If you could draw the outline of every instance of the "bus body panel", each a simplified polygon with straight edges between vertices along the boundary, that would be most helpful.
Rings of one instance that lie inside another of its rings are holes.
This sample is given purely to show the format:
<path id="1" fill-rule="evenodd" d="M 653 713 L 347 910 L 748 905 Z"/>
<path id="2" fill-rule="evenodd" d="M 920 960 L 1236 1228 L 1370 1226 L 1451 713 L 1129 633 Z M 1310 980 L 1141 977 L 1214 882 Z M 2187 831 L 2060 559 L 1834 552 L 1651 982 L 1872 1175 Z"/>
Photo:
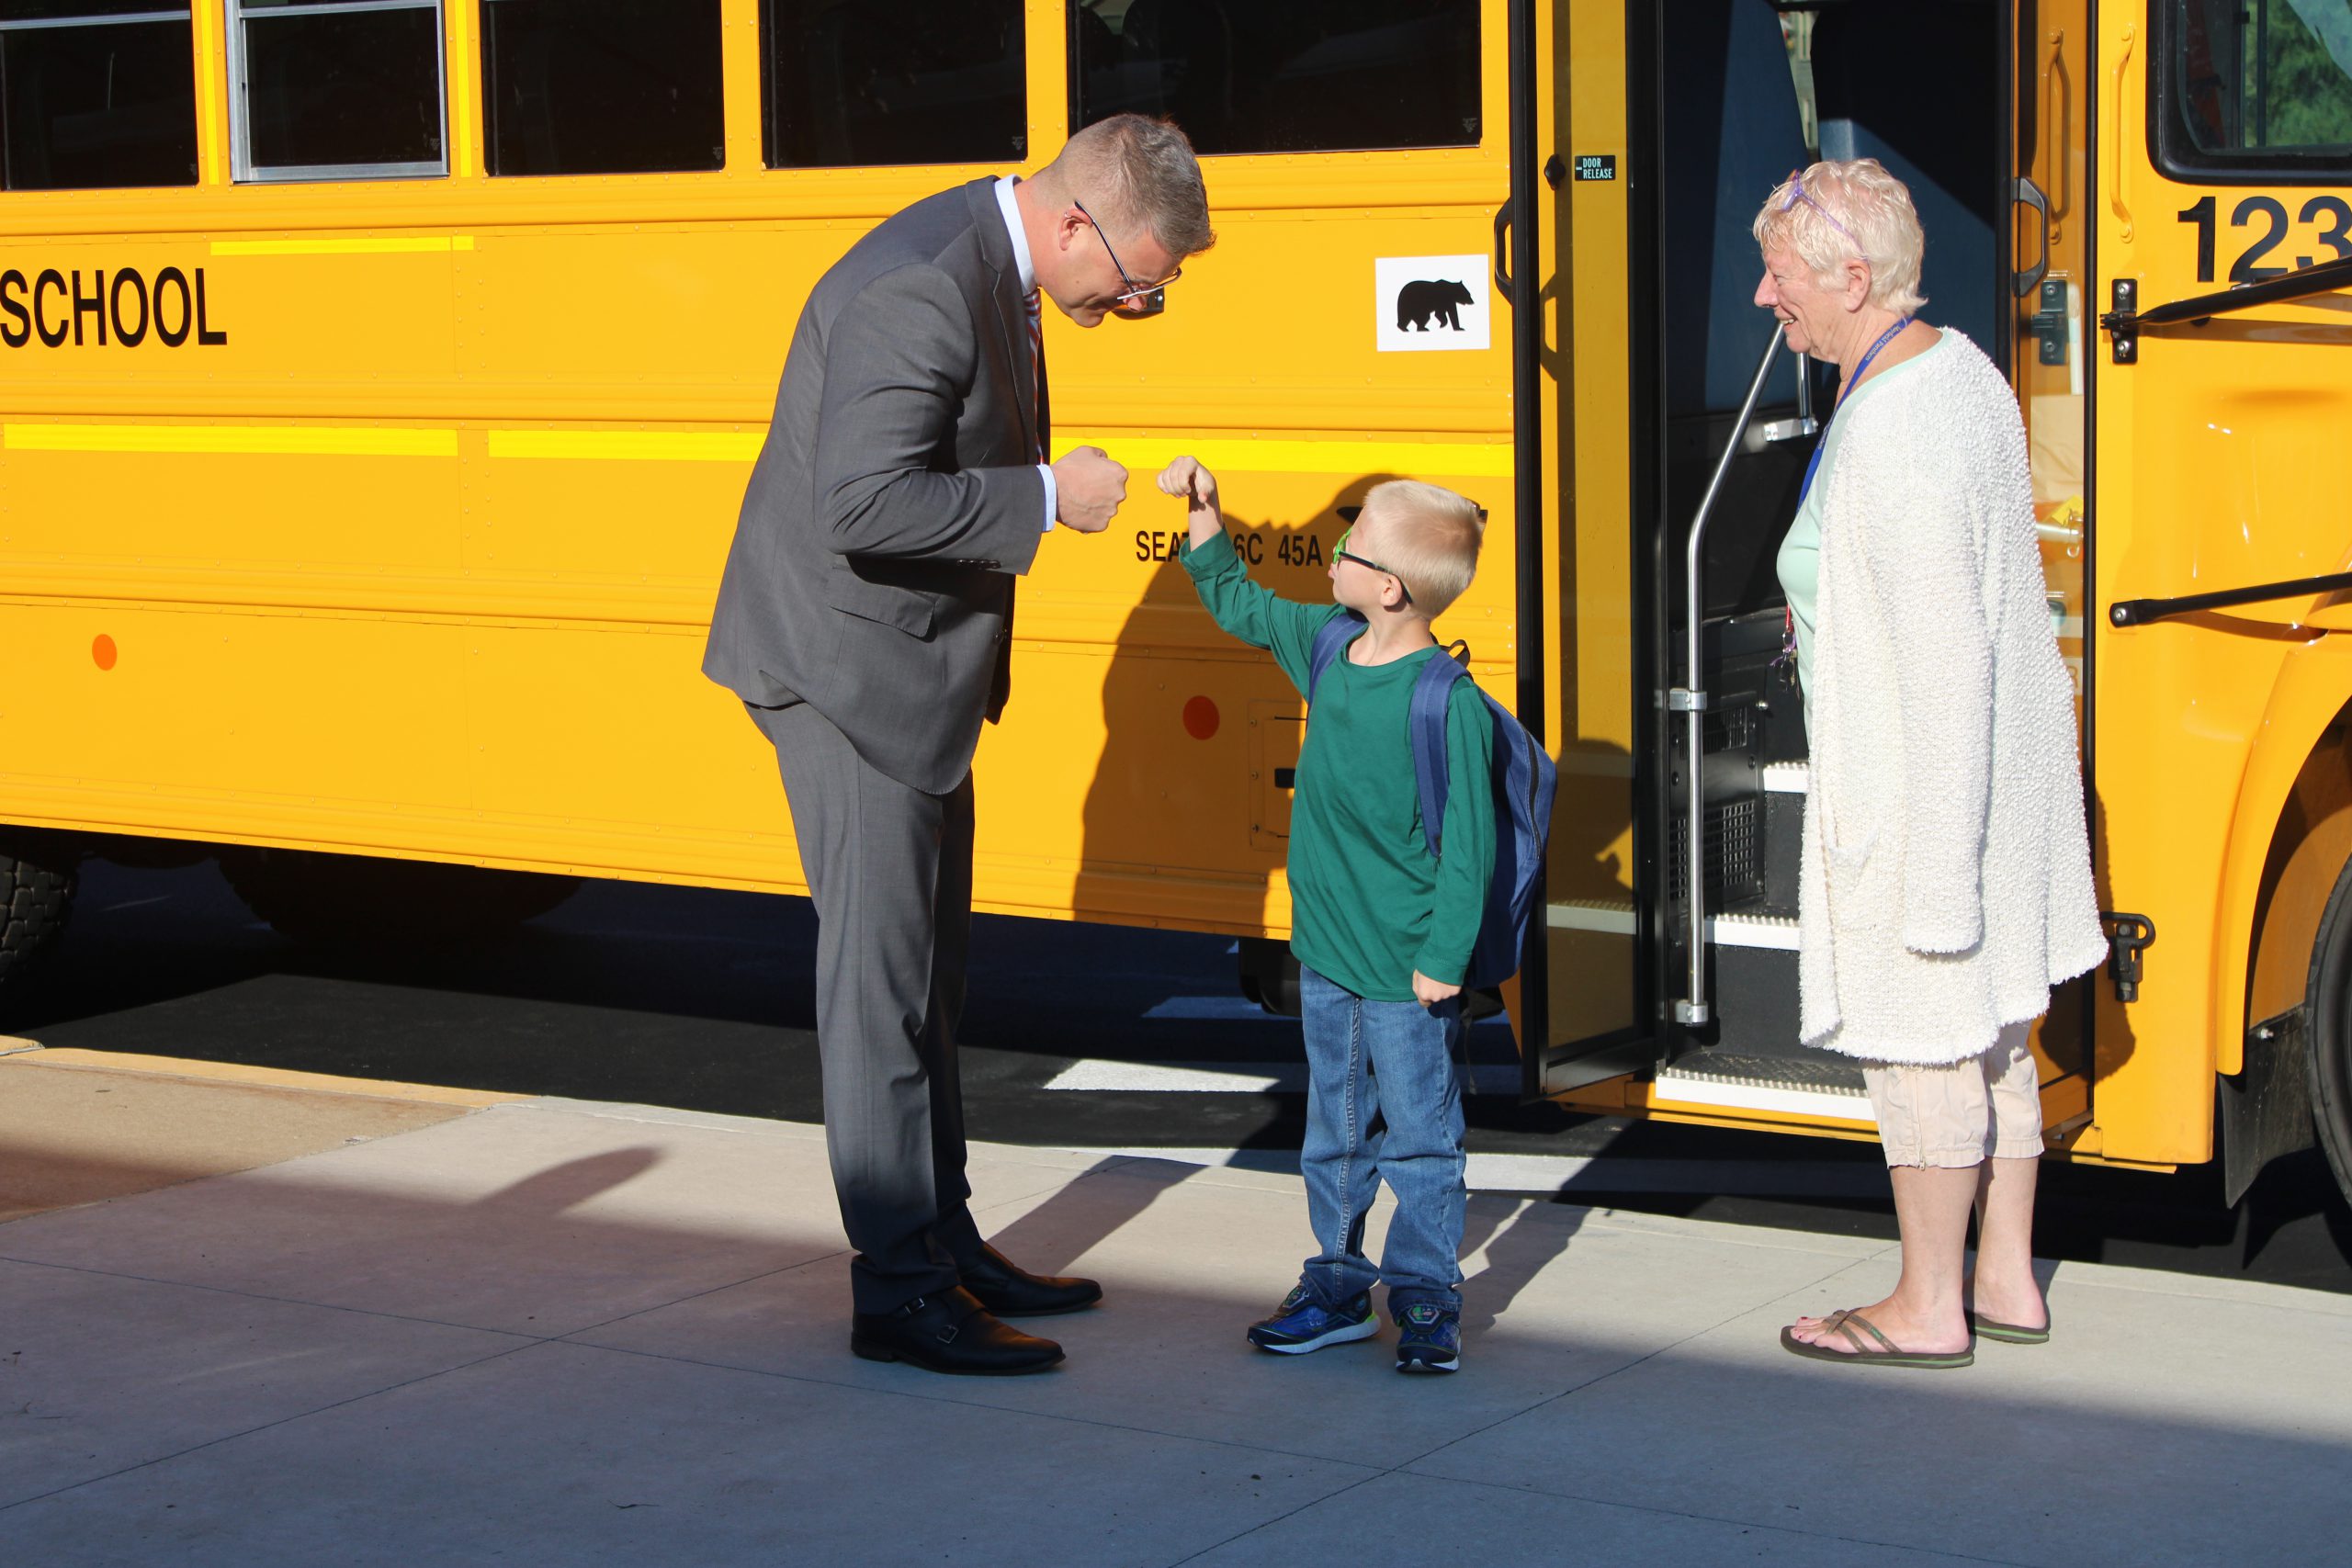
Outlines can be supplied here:
<path id="1" fill-rule="evenodd" d="M 2328 634 L 2291 652 L 2283 663 L 2248 763 L 2232 824 L 2219 902 L 2212 1028 L 2219 1073 L 2234 1074 L 2243 1069 L 2246 1031 L 2301 1001 L 2320 908 L 2352 848 L 2341 799 L 2352 787 L 2342 746 L 2327 744 L 2327 734 L 2340 726 L 2352 694 L 2352 641 Z M 2257 940 L 2280 942 L 2270 961 L 2274 971 L 2259 992 L 2253 987 Z M 2292 914 L 2274 911 L 2281 890 L 2299 906 Z M 2303 874 L 2285 880 L 2280 864 L 2301 866 Z M 2301 933 L 2300 960 L 2293 954 L 2295 931 Z"/>
<path id="2" fill-rule="evenodd" d="M 888 212 L 1001 165 L 770 170 L 763 167 L 756 0 L 724 6 L 728 166 L 709 173 L 493 179 L 483 173 L 477 7 L 446 6 L 449 177 L 230 184 L 218 7 L 197 28 L 201 179 L 175 189 L 10 193 L 0 203 L 0 273 L 21 272 L 28 321 L 51 331 L 0 355 L 0 636 L 26 673 L 1 711 L 0 819 L 48 826 L 795 891 L 803 884 L 771 752 L 733 699 L 697 671 L 711 596 L 801 300 L 822 270 Z M 1280 936 L 1290 919 L 1282 868 L 1302 704 L 1270 660 L 1215 632 L 1181 568 L 1182 510 L 1151 488 L 1157 468 L 1189 450 L 1217 469 L 1252 574 L 1288 597 L 1322 600 L 1340 504 L 1391 474 L 1452 485 L 1489 509 L 1489 542 L 1476 583 L 1440 626 L 1470 644 L 1474 674 L 1508 700 L 1516 670 L 1508 307 L 1486 277 L 1506 175 L 1503 8 L 1481 7 L 1481 138 L 1473 146 L 1208 159 L 1219 244 L 1171 288 L 1167 316 L 1085 333 L 1046 312 L 1057 449 L 1100 444 L 1131 469 L 1127 506 L 1105 536 L 1055 536 L 1020 587 L 1013 702 L 979 746 L 978 908 Z M 1374 260 L 1424 256 L 1478 287 L 1489 308 L 1483 346 L 1383 353 Z M 1068 111 L 1064 7 L 1026 6 L 1031 146 L 1057 146 Z M 119 319 L 73 303 L 119 288 Z"/>
<path id="3" fill-rule="evenodd" d="M 2097 1132 L 2109 1156 L 2161 1164 L 2212 1157 L 2214 1077 L 2241 1067 L 2258 893 L 2285 800 L 2321 734 L 2352 694 L 2352 665 L 2336 638 L 2307 625 L 2308 598 L 2191 615 L 2121 630 L 2098 626 L 2092 800 L 2101 907 L 2149 916 L 2157 928 L 2134 1004 L 2119 1003 L 2109 984 L 2097 987 Z M 2352 542 L 2328 523 L 2340 513 L 2332 476 L 2352 411 L 2340 301 L 2322 298 L 2139 334 L 2134 359 L 2118 364 L 2109 333 L 2096 337 L 2096 605 L 2301 579 L 2352 565 Z M 2180 47 L 2147 7 L 2116 7 L 2102 16 L 2096 88 L 2098 272 L 2094 310 L 2117 309 L 2116 282 L 2129 282 L 2140 310 L 2222 288 L 2258 261 L 2293 267 L 2325 258 L 2341 186 L 2190 179 L 2162 170 L 2150 130 L 2150 77 L 2173 64 L 2162 51 Z M 2264 243 L 2273 208 L 2288 220 L 2274 255 Z"/>

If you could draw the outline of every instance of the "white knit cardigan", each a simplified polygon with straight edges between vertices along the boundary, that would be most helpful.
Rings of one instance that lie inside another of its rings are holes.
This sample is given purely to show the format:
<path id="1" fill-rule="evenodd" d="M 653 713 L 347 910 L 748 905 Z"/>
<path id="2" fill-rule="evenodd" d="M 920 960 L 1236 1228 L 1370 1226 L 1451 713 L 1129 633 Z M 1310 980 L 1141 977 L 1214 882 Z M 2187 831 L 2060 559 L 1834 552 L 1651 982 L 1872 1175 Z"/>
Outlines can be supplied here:
<path id="1" fill-rule="evenodd" d="M 1881 1063 L 1950 1064 L 1991 1048 L 2001 1027 L 2046 1011 L 2051 986 L 2093 968 L 2105 955 L 2086 841 L 2071 681 L 2054 641 L 2035 529 L 2025 434 L 2011 387 L 1966 337 L 1947 330 L 1941 343 L 1850 407 L 1823 502 L 1811 692 L 1810 786 L 1804 808 L 1800 883 L 1801 1038 L 1808 1044 Z"/>

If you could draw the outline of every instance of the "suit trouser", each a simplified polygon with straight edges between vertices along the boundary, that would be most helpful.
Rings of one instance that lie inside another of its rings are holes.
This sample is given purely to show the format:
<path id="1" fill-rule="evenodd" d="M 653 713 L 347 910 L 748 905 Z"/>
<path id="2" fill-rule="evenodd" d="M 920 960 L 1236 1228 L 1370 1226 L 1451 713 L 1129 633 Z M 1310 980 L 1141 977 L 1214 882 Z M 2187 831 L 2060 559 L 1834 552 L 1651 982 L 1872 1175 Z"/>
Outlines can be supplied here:
<path id="1" fill-rule="evenodd" d="M 854 1311 L 877 1314 L 956 1284 L 958 1263 L 976 1259 L 982 1243 L 968 1210 L 964 1122 L 954 1033 L 963 1006 L 970 921 L 974 799 L 970 776 L 945 796 L 926 794 L 874 770 L 826 716 L 803 702 L 786 708 L 751 708 L 752 716 L 775 748 L 802 862 L 820 919 L 816 977 L 817 1020 L 830 1161 L 844 1228 L 858 1255 L 851 1267 Z"/>

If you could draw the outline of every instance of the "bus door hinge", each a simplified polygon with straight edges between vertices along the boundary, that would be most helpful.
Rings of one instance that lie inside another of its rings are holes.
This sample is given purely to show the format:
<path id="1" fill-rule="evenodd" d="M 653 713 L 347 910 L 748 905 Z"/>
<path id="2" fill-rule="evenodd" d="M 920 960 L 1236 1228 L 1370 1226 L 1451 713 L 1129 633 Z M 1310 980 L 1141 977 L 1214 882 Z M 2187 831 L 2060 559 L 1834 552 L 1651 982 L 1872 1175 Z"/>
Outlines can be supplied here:
<path id="1" fill-rule="evenodd" d="M 2111 360 L 2116 365 L 2136 364 L 2139 331 L 2136 278 L 2118 277 L 2111 282 L 2110 313 L 2102 320 L 2111 333 Z"/>
<path id="2" fill-rule="evenodd" d="M 2143 976 L 2143 952 L 2157 940 L 2154 921 L 2146 916 L 2122 912 L 2101 911 L 2100 919 L 2109 937 L 2110 951 L 2109 968 L 2118 1001 L 2130 1004 L 2138 1000 L 2140 980 Z"/>
<path id="3" fill-rule="evenodd" d="M 2039 363 L 2051 367 L 2068 364 L 2069 311 L 2068 283 L 2063 278 L 2047 278 L 2040 286 L 2039 308 L 2028 320 L 2028 327 L 2039 344 Z"/>

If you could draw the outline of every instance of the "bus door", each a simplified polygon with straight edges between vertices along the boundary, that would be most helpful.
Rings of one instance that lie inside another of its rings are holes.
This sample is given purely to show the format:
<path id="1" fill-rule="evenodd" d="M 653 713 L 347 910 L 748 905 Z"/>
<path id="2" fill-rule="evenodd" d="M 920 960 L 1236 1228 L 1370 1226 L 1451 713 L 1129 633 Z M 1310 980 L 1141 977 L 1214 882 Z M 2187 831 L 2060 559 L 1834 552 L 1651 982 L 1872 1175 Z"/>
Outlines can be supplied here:
<path id="1" fill-rule="evenodd" d="M 1785 610 L 1774 560 L 1836 389 L 1835 370 L 1791 355 L 1752 298 L 1762 269 L 1749 224 L 1775 185 L 1816 158 L 1876 157 L 1910 187 L 1927 233 L 1928 320 L 1966 333 L 1999 363 L 2010 358 L 2014 292 L 2009 212 L 2017 185 L 2010 114 L 2018 68 L 2015 7 L 2002 0 L 1918 6 L 1892 1 L 1780 10 L 1747 0 L 1667 0 L 1653 12 L 1629 117 L 1637 190 L 1631 239 L 1632 500 L 1626 516 L 1577 515 L 1579 538 L 1632 529 L 1634 861 L 1611 906 L 1555 907 L 1555 995 L 1571 989 L 1558 959 L 1562 925 L 1582 934 L 1614 919 L 1625 931 L 1647 1074 L 1569 1092 L 1572 1104 L 1866 1134 L 1871 1119 L 1855 1063 L 1800 1046 L 1795 960 L 1798 845 L 1807 779 L 1802 702 L 1781 649 Z M 1916 64 L 1934 61 L 1935 93 L 1916 90 Z"/>
<path id="2" fill-rule="evenodd" d="M 2342 737 L 2325 738 L 2352 693 L 2338 632 L 2352 626 L 2340 598 L 2308 582 L 2352 570 L 2352 526 L 2341 500 L 2345 433 L 2352 428 L 2352 15 L 2304 0 L 2153 0 L 2098 9 L 2090 197 L 2077 223 L 2094 247 L 2083 309 L 2091 410 L 2092 726 L 2089 735 L 2095 854 L 2103 907 L 2143 919 L 2154 930 L 2132 1004 L 2099 984 L 2097 1128 L 2103 1156 L 2169 1164 L 2210 1156 L 2217 1072 L 2226 1115 L 2263 1098 L 2267 1072 L 2291 1096 L 2303 1075 L 2278 1022 L 2303 1004 L 2316 912 L 2345 862 Z"/>

